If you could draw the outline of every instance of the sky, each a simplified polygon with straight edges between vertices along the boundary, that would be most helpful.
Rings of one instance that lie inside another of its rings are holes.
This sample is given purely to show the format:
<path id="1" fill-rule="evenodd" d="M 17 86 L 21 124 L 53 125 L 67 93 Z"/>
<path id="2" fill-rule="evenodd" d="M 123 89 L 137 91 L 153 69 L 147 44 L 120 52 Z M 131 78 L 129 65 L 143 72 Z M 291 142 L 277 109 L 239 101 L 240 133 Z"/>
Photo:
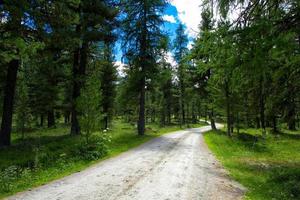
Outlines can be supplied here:
<path id="1" fill-rule="evenodd" d="M 170 0 L 170 2 L 166 8 L 164 13 L 163 18 L 165 22 L 163 26 L 163 30 L 167 32 L 170 37 L 171 41 L 175 38 L 175 32 L 180 22 L 184 25 L 186 29 L 186 33 L 190 41 L 187 47 L 191 48 L 193 41 L 196 37 L 198 32 L 198 27 L 201 21 L 201 11 L 200 7 L 202 0 Z M 116 58 L 117 64 L 121 65 L 122 52 L 118 43 L 117 45 Z M 172 54 L 170 51 L 169 55 L 169 62 L 174 63 L 174 59 L 172 58 Z"/>

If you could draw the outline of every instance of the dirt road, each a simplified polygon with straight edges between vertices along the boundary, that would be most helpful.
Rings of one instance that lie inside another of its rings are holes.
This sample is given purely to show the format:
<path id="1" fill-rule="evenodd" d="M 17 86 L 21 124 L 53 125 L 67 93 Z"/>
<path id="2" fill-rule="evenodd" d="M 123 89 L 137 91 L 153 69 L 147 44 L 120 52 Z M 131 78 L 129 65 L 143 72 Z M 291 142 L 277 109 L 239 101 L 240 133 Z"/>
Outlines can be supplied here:
<path id="1" fill-rule="evenodd" d="M 210 130 L 209 126 L 204 127 L 175 132 L 155 139 L 137 148 L 127 152 L 117 157 L 107 160 L 88 169 L 38 188 L 25 192 L 21 193 L 8 199 L 40 200 L 102 200 L 201 200 L 229 200 L 240 199 L 243 194 L 243 190 L 241 186 L 229 179 L 223 169 L 207 147 L 202 136 L 203 132 Z"/>

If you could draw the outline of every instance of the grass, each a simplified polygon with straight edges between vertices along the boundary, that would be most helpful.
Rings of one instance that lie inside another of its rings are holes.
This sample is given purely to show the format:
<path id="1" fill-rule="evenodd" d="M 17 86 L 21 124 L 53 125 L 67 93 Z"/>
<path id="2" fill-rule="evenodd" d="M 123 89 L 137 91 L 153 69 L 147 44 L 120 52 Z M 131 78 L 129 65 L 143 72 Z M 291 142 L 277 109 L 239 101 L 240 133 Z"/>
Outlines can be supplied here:
<path id="1" fill-rule="evenodd" d="M 244 199 L 263 200 L 293 200 L 300 199 L 300 132 L 283 131 L 281 134 L 274 135 L 269 133 L 266 137 L 262 137 L 260 131 L 255 129 L 245 129 L 240 131 L 244 136 L 235 134 L 232 138 L 227 137 L 223 131 L 211 131 L 205 134 L 205 140 L 209 147 L 229 172 L 233 178 L 245 186 L 248 190 Z"/>
<path id="2" fill-rule="evenodd" d="M 57 128 L 51 129 L 36 130 L 26 134 L 25 140 L 21 140 L 19 134 L 13 134 L 13 144 L 10 148 L 0 149 L 0 198 L 2 198 L 16 193 L 22 191 L 45 184 L 49 182 L 82 170 L 102 160 L 110 158 L 146 142 L 154 138 L 173 131 L 182 129 L 178 125 L 163 127 L 159 127 L 158 125 L 152 124 L 146 127 L 147 131 L 145 136 L 137 136 L 135 127 L 129 124 L 119 121 L 115 121 L 112 130 L 105 133 L 110 136 L 110 141 L 107 146 L 108 151 L 104 154 L 97 155 L 96 159 L 86 159 L 80 155 L 78 150 L 85 141 L 85 138 L 81 136 L 73 137 L 69 136 L 69 126 L 59 125 Z M 95 133 L 94 139 L 100 138 L 103 133 Z M 204 125 L 204 123 L 193 125 L 190 127 L 198 127 Z"/>

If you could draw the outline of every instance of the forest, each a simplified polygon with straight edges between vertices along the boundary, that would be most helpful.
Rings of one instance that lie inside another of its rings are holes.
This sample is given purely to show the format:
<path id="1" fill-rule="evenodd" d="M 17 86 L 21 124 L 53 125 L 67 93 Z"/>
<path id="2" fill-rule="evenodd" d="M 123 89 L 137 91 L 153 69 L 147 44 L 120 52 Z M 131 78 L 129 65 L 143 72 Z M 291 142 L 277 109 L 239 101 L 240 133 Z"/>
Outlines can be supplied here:
<path id="1" fill-rule="evenodd" d="M 186 24 L 179 21 L 173 36 L 164 27 L 166 22 L 164 18 L 166 8 L 172 4 L 171 0 L 1 0 L 0 6 L 0 198 L 44 184 L 82 170 L 102 160 L 112 157 L 168 132 L 207 125 L 212 128 L 204 137 L 209 148 L 229 172 L 231 177 L 245 186 L 247 199 L 300 199 L 300 0 L 202 0 L 198 10 L 201 17 L 195 39 L 188 36 Z"/>

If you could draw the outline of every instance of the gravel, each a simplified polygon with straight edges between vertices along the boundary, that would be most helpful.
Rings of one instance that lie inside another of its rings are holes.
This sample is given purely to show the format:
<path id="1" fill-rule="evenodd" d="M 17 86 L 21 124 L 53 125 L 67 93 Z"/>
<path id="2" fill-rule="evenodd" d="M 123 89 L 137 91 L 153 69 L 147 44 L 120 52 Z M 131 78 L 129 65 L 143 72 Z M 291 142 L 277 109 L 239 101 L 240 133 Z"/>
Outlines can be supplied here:
<path id="1" fill-rule="evenodd" d="M 211 129 L 209 125 L 201 128 L 188 129 L 183 131 L 179 131 L 156 138 L 136 148 L 111 159 L 106 160 L 83 171 L 34 189 L 30 191 L 23 192 L 8 198 L 11 200 L 19 199 L 26 200 L 91 200 L 199 200 L 228 200 L 241 199 L 245 191 L 243 187 L 229 178 L 226 172 L 210 151 L 204 141 L 202 133 Z"/>

